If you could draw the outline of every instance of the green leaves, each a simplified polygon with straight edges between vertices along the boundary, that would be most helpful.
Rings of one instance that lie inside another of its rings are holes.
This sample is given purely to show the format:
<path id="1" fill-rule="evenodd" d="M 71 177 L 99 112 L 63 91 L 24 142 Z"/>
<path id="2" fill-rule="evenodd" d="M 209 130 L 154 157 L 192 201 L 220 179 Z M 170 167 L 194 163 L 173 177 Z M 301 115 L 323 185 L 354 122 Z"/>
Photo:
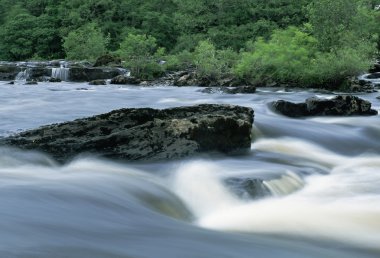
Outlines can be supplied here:
<path id="1" fill-rule="evenodd" d="M 90 23 L 81 27 L 76 30 L 70 32 L 67 37 L 64 38 L 63 46 L 65 50 L 67 58 L 71 60 L 83 60 L 94 61 L 98 57 L 106 53 L 106 47 L 109 41 L 109 38 L 104 36 L 100 30 L 95 23 Z"/>
<path id="2" fill-rule="evenodd" d="M 133 76 L 144 79 L 152 79 L 162 74 L 163 68 L 159 63 L 159 59 L 164 53 L 164 48 L 158 48 L 155 38 L 151 36 L 135 34 L 129 33 L 127 37 L 123 40 L 117 53 L 125 62 L 125 66 L 130 69 Z"/>
<path id="3" fill-rule="evenodd" d="M 203 40 L 205 41 L 200 41 L 193 54 L 194 56 L 194 62 L 196 69 L 197 75 L 201 77 L 206 77 L 217 80 L 223 77 L 223 75 L 230 74 L 232 66 L 234 65 L 237 59 L 237 54 L 230 49 L 220 50 L 216 50 L 215 46 L 208 40 Z"/>

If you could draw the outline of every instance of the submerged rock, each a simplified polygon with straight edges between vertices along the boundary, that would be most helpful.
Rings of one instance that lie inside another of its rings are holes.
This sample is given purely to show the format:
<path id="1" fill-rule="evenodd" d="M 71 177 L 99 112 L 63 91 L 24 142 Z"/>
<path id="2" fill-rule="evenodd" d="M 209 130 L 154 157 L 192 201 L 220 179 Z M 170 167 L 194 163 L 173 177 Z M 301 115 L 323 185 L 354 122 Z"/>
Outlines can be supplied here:
<path id="1" fill-rule="evenodd" d="M 271 103 L 271 105 L 275 111 L 286 116 L 292 117 L 313 116 L 341 116 L 364 115 L 377 115 L 377 111 L 372 109 L 371 108 L 371 103 L 358 97 L 349 95 L 340 95 L 330 99 L 323 99 L 314 97 L 306 99 L 305 103 L 294 103 L 282 100 L 276 101 Z"/>
<path id="2" fill-rule="evenodd" d="M 24 132 L 1 140 L 0 144 L 18 147 L 22 149 L 30 149 L 42 151 L 50 154 L 59 161 L 66 161 L 81 153 L 99 154 L 106 157 L 128 160 L 158 160 L 185 157 L 196 153 L 213 151 L 228 153 L 251 149 L 251 132 L 254 112 L 251 108 L 229 105 L 204 104 L 195 106 L 174 108 L 162 110 L 157 110 L 149 108 L 143 108 L 137 109 L 133 108 L 116 110 L 108 113 L 64 123 L 45 126 L 37 129 Z"/>
<path id="3" fill-rule="evenodd" d="M 27 85 L 36 85 L 39 83 L 37 81 L 33 80 L 29 81 L 28 81 L 24 84 Z"/>
<path id="4" fill-rule="evenodd" d="M 59 78 L 53 77 L 51 77 L 47 80 L 50 82 L 54 83 L 58 82 L 62 82 L 63 81 Z"/>
<path id="5" fill-rule="evenodd" d="M 262 179 L 248 178 L 228 178 L 224 180 L 224 183 L 231 191 L 233 193 L 237 196 L 243 199 L 256 199 L 265 197 L 270 196 L 272 195 L 270 191 L 264 184 Z"/>

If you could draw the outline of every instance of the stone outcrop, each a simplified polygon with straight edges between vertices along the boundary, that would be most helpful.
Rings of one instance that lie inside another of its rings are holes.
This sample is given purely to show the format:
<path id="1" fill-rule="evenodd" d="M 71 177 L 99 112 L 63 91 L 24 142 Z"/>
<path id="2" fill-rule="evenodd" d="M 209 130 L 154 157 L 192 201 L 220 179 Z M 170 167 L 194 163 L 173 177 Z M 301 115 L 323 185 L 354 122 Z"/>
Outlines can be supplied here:
<path id="1" fill-rule="evenodd" d="M 205 104 L 195 106 L 174 108 L 161 110 L 146 108 L 137 109 L 133 108 L 116 110 L 108 113 L 63 123 L 50 125 L 18 134 L 1 140 L 0 144 L 45 152 L 51 155 L 57 160 L 63 162 L 68 160 L 81 153 L 98 154 L 105 157 L 127 160 L 157 160 L 179 158 L 202 152 L 214 152 L 231 153 L 249 150 L 251 145 L 251 132 L 253 120 L 253 109 L 245 107 L 228 105 Z"/>
<path id="2" fill-rule="evenodd" d="M 282 100 L 276 101 L 271 103 L 272 108 L 277 112 L 286 116 L 292 117 L 315 116 L 342 116 L 365 115 L 376 115 L 378 111 L 371 109 L 371 103 L 358 97 L 349 95 L 340 95 L 330 99 L 323 99 L 314 97 L 306 99 L 305 103 L 294 103 Z"/>
<path id="3" fill-rule="evenodd" d="M 22 78 L 18 79 L 24 80 L 45 81 L 58 82 L 57 79 L 63 80 L 62 78 L 54 77 L 53 74 L 53 70 L 66 69 L 68 70 L 67 81 L 80 82 L 89 82 L 95 80 L 102 80 L 114 78 L 116 76 L 125 74 L 128 70 L 117 67 L 92 67 L 91 64 L 84 62 L 67 62 L 56 60 L 58 61 L 32 62 L 0 62 L 0 80 L 5 81 L 10 81 L 15 80 L 18 75 L 22 73 Z"/>
<path id="4" fill-rule="evenodd" d="M 123 75 L 119 75 L 111 79 L 111 84 L 126 85 L 136 85 L 140 84 L 141 81 L 138 79 L 134 77 L 130 76 Z"/>
<path id="5" fill-rule="evenodd" d="M 214 87 L 232 87 L 243 86 L 247 84 L 235 77 L 227 75 L 221 78 L 214 78 L 202 76 L 199 76 L 195 71 L 191 70 L 187 71 L 185 71 L 174 73 L 172 75 L 172 81 L 174 86 L 191 86 Z"/>
<path id="6" fill-rule="evenodd" d="M 208 87 L 201 90 L 201 92 L 206 93 L 212 94 L 213 93 L 217 93 L 236 94 L 251 94 L 256 92 L 256 87 L 252 86 L 241 86 L 239 87 Z"/>
<path id="7" fill-rule="evenodd" d="M 16 77 L 18 73 L 22 71 L 20 67 L 18 67 L 15 65 L 4 64 L 0 64 L 0 79 L 1 81 L 5 81 L 14 80 Z"/>
<path id="8" fill-rule="evenodd" d="M 368 71 L 371 73 L 380 73 L 380 61 L 378 60 L 374 63 L 373 67 Z"/>
<path id="9" fill-rule="evenodd" d="M 94 80 L 90 82 L 89 81 L 89 85 L 106 85 L 107 84 L 106 80 Z"/>
<path id="10" fill-rule="evenodd" d="M 107 66 L 116 67 L 120 67 L 122 64 L 121 58 L 119 57 L 114 56 L 110 54 L 105 54 L 105 55 L 98 57 L 96 61 L 95 62 L 94 67 L 102 67 Z"/>
<path id="11" fill-rule="evenodd" d="M 118 68 L 113 68 L 109 67 L 105 68 L 100 68 L 72 67 L 69 71 L 69 80 L 75 82 L 88 82 L 96 80 L 100 80 L 109 79 L 113 78 L 119 75 L 121 75 L 125 73 L 124 69 Z"/>

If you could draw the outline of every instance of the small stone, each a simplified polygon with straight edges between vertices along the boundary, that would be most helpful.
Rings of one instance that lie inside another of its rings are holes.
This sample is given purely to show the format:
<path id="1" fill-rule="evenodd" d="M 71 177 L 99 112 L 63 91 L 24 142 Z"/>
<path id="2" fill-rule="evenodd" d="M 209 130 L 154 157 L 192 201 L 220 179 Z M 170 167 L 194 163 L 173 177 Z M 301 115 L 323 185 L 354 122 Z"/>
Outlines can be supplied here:
<path id="1" fill-rule="evenodd" d="M 89 81 L 89 85 L 106 85 L 107 84 L 105 80 L 94 80 L 90 82 Z"/>

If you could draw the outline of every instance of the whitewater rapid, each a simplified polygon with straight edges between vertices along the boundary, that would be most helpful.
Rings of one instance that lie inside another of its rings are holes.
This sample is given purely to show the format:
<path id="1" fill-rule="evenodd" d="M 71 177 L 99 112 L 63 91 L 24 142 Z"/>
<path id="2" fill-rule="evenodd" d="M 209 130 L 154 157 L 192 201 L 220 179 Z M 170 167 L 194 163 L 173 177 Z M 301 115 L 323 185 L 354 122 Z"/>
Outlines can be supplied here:
<path id="1" fill-rule="evenodd" d="M 61 122 L 125 107 L 146 107 L 161 108 L 204 103 L 228 103 L 252 107 L 255 111 L 254 135 L 250 154 L 231 157 L 208 155 L 182 160 L 151 163 L 137 163 L 117 162 L 83 155 L 61 166 L 45 154 L 0 147 L 0 257 L 198 257 L 269 257 L 302 258 L 379 257 L 380 253 L 380 164 L 380 117 L 318 117 L 306 119 L 292 119 L 275 114 L 267 107 L 270 101 L 281 99 L 298 102 L 316 94 L 305 90 L 289 92 L 278 89 L 259 89 L 255 95 L 202 94 L 197 87 L 175 88 L 171 87 L 93 86 L 82 83 L 41 83 L 37 86 L 3 84 L 0 106 L 0 137 L 46 124 Z M 261 198 L 240 198 L 225 181 L 230 178 L 257 179 L 270 193 Z M 380 110 L 380 102 L 376 93 L 360 95 L 372 102 L 375 109 Z M 331 97 L 331 94 L 319 94 L 323 97 Z"/>

